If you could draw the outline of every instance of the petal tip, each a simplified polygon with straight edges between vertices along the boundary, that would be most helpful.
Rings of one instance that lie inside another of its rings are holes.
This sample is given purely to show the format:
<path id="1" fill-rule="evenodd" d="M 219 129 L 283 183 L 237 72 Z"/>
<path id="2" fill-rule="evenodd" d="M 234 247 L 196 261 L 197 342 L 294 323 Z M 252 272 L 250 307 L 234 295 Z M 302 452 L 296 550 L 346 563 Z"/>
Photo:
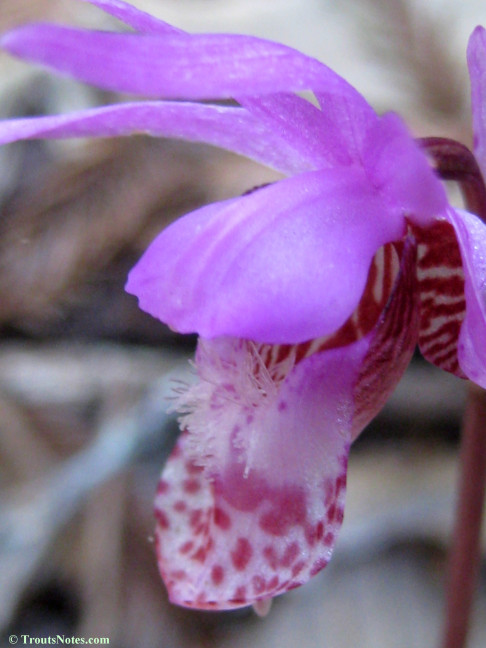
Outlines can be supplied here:
<path id="1" fill-rule="evenodd" d="M 472 61 L 475 58 L 478 52 L 478 49 L 485 47 L 486 32 L 485 28 L 480 25 L 478 25 L 471 34 L 469 38 L 467 49 L 467 57 L 470 65 Z"/>
<path id="2" fill-rule="evenodd" d="M 12 55 L 28 58 L 30 53 L 36 49 L 36 38 L 44 25 L 41 23 L 33 23 L 19 26 L 3 34 L 0 38 L 0 48 L 6 51 Z"/>
<path id="3" fill-rule="evenodd" d="M 17 28 L 4 33 L 0 38 L 0 47 L 6 51 L 11 52 L 14 47 L 17 40 L 18 31 L 22 31 L 22 28 Z"/>

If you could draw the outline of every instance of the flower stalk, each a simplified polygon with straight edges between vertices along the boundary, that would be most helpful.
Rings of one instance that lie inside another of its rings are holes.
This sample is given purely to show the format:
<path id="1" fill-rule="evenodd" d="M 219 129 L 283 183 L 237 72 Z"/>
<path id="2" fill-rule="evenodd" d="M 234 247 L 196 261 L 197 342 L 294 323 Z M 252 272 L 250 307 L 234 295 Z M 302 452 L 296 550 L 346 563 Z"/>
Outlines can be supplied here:
<path id="1" fill-rule="evenodd" d="M 470 381 L 463 423 L 459 461 L 460 469 L 455 524 L 449 557 L 446 587 L 445 616 L 442 648 L 466 648 L 474 597 L 480 564 L 481 548 L 481 535 L 486 489 L 486 391 Z M 431 158 L 437 173 L 443 180 L 454 180 L 459 184 L 467 209 L 477 215 L 486 223 L 486 189 L 483 178 L 475 157 L 465 146 L 453 140 L 442 138 L 426 138 L 419 141 Z"/>
<path id="2" fill-rule="evenodd" d="M 460 456 L 460 466 L 459 487 L 455 526 L 449 560 L 446 592 L 445 619 L 443 641 L 443 648 L 464 648 L 466 644 L 480 562 L 481 529 L 484 505 L 486 478 L 486 391 L 470 382 L 462 433 Z"/>
<path id="3" fill-rule="evenodd" d="M 466 146 L 452 139 L 438 137 L 420 138 L 419 143 L 431 160 L 436 171 L 442 179 L 455 181 L 459 184 L 467 209 L 481 218 L 486 224 L 486 189 L 480 169 L 475 156 Z"/>

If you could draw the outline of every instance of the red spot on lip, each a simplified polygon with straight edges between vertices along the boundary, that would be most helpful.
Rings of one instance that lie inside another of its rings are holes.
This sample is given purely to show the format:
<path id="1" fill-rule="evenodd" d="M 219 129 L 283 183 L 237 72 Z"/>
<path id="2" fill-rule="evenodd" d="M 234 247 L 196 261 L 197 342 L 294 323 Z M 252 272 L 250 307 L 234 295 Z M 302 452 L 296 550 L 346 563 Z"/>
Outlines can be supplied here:
<path id="1" fill-rule="evenodd" d="M 201 523 L 193 528 L 194 535 L 198 535 L 206 533 L 207 529 L 207 525 L 205 523 Z"/>
<path id="2" fill-rule="evenodd" d="M 337 510 L 336 505 L 334 502 L 329 508 L 327 512 L 327 518 L 329 522 L 333 522 L 336 518 Z"/>
<path id="3" fill-rule="evenodd" d="M 216 565 L 212 567 L 211 575 L 211 579 L 215 585 L 218 585 L 223 581 L 224 577 L 224 570 L 222 566 L 220 565 Z"/>
<path id="4" fill-rule="evenodd" d="M 170 488 L 169 483 L 162 479 L 158 481 L 157 490 L 157 494 L 160 495 L 166 493 L 169 489 Z"/>
<path id="5" fill-rule="evenodd" d="M 207 534 L 208 530 L 208 522 L 207 516 L 202 509 L 194 509 L 189 516 L 189 523 L 193 535 Z"/>
<path id="6" fill-rule="evenodd" d="M 199 491 L 201 487 L 201 484 L 199 480 L 195 479 L 188 479 L 183 482 L 183 488 L 185 492 L 189 494 L 193 494 Z"/>
<path id="7" fill-rule="evenodd" d="M 171 572 L 170 575 L 173 579 L 177 580 L 181 580 L 185 579 L 187 575 L 185 571 L 183 570 L 178 570 Z"/>
<path id="8" fill-rule="evenodd" d="M 317 540 L 317 526 L 311 525 L 313 524 L 308 524 L 305 528 L 305 537 L 307 542 L 310 547 L 314 546 Z"/>
<path id="9" fill-rule="evenodd" d="M 284 489 L 272 498 L 272 509 L 261 516 L 259 520 L 259 524 L 262 529 L 268 533 L 277 536 L 281 536 L 285 535 L 290 527 L 304 524 L 306 517 L 305 495 L 297 489 Z"/>
<path id="10" fill-rule="evenodd" d="M 330 546 L 333 544 L 334 540 L 334 534 L 331 532 L 327 532 L 324 537 L 323 542 L 325 545 Z"/>
<path id="11" fill-rule="evenodd" d="M 187 461 L 185 465 L 186 470 L 188 474 L 192 474 L 193 475 L 198 474 L 202 472 L 203 468 L 202 466 L 199 466 L 190 461 Z"/>
<path id="12" fill-rule="evenodd" d="M 339 494 L 341 490 L 345 488 L 346 484 L 346 474 L 342 474 L 337 478 L 336 483 L 336 492 Z"/>
<path id="13" fill-rule="evenodd" d="M 305 566 L 305 561 L 300 561 L 296 563 L 292 569 L 292 576 L 295 577 Z"/>
<path id="14" fill-rule="evenodd" d="M 158 525 L 163 529 L 168 529 L 170 525 L 167 517 L 165 513 L 159 509 L 155 509 L 154 515 Z"/>
<path id="15" fill-rule="evenodd" d="M 291 543 L 286 549 L 282 558 L 280 562 L 283 567 L 289 567 L 294 562 L 297 557 L 299 553 L 299 545 L 295 542 Z"/>
<path id="16" fill-rule="evenodd" d="M 240 586 L 235 590 L 232 601 L 237 602 L 242 602 L 246 601 L 246 587 L 244 586 Z"/>
<path id="17" fill-rule="evenodd" d="M 182 554 L 185 554 L 192 550 L 194 543 L 191 541 L 187 541 L 179 548 L 179 552 Z"/>
<path id="18" fill-rule="evenodd" d="M 269 592 L 273 591 L 277 588 L 279 584 L 279 580 L 278 576 L 275 575 L 268 581 L 267 586 L 267 591 Z"/>
<path id="19" fill-rule="evenodd" d="M 326 566 L 328 561 L 324 558 L 321 558 L 316 561 L 312 566 L 310 572 L 310 576 L 314 576 L 315 575 L 319 572 Z"/>
<path id="20" fill-rule="evenodd" d="M 238 571 L 242 571 L 245 569 L 251 558 L 253 553 L 253 550 L 249 541 L 245 538 L 240 537 L 237 541 L 236 546 L 233 552 L 231 552 L 231 558 L 234 566 Z"/>
<path id="21" fill-rule="evenodd" d="M 228 530 L 231 525 L 231 520 L 229 516 L 220 508 L 215 508 L 214 513 L 214 521 L 217 526 L 224 530 Z"/>
<path id="22" fill-rule="evenodd" d="M 176 501 L 173 507 L 176 512 L 183 512 L 186 510 L 187 506 L 185 502 L 181 500 L 177 500 L 179 501 Z"/>
<path id="23" fill-rule="evenodd" d="M 263 555 L 271 568 L 271 569 L 276 570 L 278 566 L 278 560 L 276 552 L 273 546 L 269 545 L 263 549 Z"/>
<path id="24" fill-rule="evenodd" d="M 207 555 L 207 551 L 205 547 L 199 547 L 199 548 L 192 556 L 191 554 L 191 559 L 201 562 L 205 562 Z"/>
<path id="25" fill-rule="evenodd" d="M 199 526 L 201 523 L 202 513 L 202 509 L 195 509 L 191 512 L 190 516 L 189 523 L 192 528 Z"/>

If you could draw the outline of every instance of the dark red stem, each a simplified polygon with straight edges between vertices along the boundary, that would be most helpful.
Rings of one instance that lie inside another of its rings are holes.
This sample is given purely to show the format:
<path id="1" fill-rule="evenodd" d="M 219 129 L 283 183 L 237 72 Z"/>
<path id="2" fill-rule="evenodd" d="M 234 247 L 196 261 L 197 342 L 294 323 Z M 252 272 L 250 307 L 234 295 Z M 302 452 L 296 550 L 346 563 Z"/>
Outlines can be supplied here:
<path id="1" fill-rule="evenodd" d="M 418 139 L 418 142 L 430 158 L 435 169 L 442 179 L 456 181 L 460 187 L 468 210 L 480 216 L 482 220 L 486 223 L 486 189 L 482 175 L 473 153 L 464 145 L 451 139 L 435 137 Z"/>
<path id="2" fill-rule="evenodd" d="M 459 488 L 454 532 L 449 559 L 446 592 L 446 614 L 442 648 L 465 648 L 480 562 L 481 548 L 481 532 L 486 486 L 486 391 L 470 382 L 461 439 Z M 440 178 L 458 182 L 462 192 L 467 209 L 476 214 L 486 223 L 486 189 L 482 175 L 474 156 L 467 147 L 453 140 L 441 138 L 428 138 L 418 141 L 431 159 Z"/>
<path id="3" fill-rule="evenodd" d="M 460 455 L 460 466 L 459 489 L 454 534 L 449 559 L 446 604 L 446 615 L 443 640 L 443 648 L 462 648 L 466 646 L 469 625 L 480 562 L 481 548 L 481 531 L 485 493 L 486 471 L 486 391 L 470 383 L 463 427 Z"/>

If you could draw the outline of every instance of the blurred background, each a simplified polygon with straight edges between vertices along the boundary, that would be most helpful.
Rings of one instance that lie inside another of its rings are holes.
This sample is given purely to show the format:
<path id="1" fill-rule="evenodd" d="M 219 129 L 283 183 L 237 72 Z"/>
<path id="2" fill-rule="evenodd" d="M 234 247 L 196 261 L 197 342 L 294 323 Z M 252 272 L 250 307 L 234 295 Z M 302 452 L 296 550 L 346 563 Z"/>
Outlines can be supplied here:
<path id="1" fill-rule="evenodd" d="M 136 300 L 123 292 L 126 274 L 155 235 L 172 220 L 202 204 L 235 195 L 274 178 L 271 172 L 239 157 L 205 146 L 138 136 L 114 140 L 17 143 L 0 149 L 0 639 L 7 645 L 9 635 L 107 637 L 114 648 L 257 647 L 348 648 L 420 648 L 437 644 L 442 613 L 443 579 L 453 511 L 459 429 L 466 385 L 415 359 L 393 398 L 356 444 L 351 456 L 345 523 L 330 566 L 305 587 L 277 599 L 269 616 L 262 620 L 248 610 L 226 613 L 200 613 L 171 606 L 157 572 L 153 544 L 152 500 L 159 473 L 176 435 L 176 424 L 165 412 L 173 378 L 184 374 L 196 340 L 180 337 L 137 309 Z M 133 0 L 133 4 L 190 31 L 244 32 L 279 40 L 320 58 L 352 82 L 379 111 L 399 110 L 417 136 L 443 135 L 471 144 L 468 80 L 465 59 L 466 39 L 476 24 L 486 24 L 486 6 L 483 1 L 337 0 Z M 51 75 L 0 54 L 0 116 L 5 117 L 47 114 L 107 103 L 118 97 Z M 94 7 L 71 0 L 1 0 L 0 29 L 39 19 L 110 29 L 123 27 Z M 486 646 L 486 572 L 483 566 L 470 640 L 471 648 Z"/>

